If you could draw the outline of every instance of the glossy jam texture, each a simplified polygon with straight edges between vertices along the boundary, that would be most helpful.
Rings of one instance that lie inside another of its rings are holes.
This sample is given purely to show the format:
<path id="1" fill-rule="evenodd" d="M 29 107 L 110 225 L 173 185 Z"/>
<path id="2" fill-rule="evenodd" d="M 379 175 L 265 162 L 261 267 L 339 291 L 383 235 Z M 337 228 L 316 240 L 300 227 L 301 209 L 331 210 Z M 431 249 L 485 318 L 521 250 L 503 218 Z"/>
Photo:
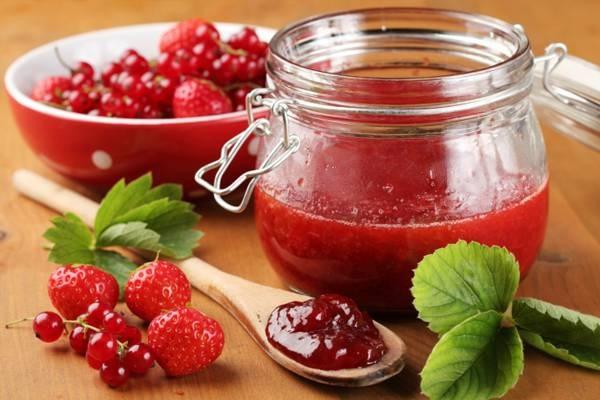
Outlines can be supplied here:
<path id="1" fill-rule="evenodd" d="M 525 276 L 532 265 L 542 244 L 546 225 L 548 202 L 548 188 L 545 182 L 538 190 L 527 185 L 515 188 L 513 200 L 507 199 L 499 209 L 465 218 L 455 218 L 456 207 L 437 207 L 433 216 L 433 207 L 424 203 L 416 203 L 408 207 L 401 204 L 377 206 L 382 211 L 353 222 L 342 219 L 348 212 L 339 208 L 334 201 L 319 200 L 319 209 L 313 208 L 309 212 L 284 204 L 259 188 L 255 194 L 256 222 L 262 244 L 271 263 L 280 276 L 293 288 L 312 295 L 334 292 L 351 297 L 368 310 L 382 312 L 413 312 L 412 299 L 409 291 L 414 268 L 423 257 L 441 247 L 459 240 L 476 241 L 484 244 L 504 246 L 514 253 L 520 264 L 521 276 Z M 369 208 L 369 204 L 378 201 L 374 198 L 358 207 L 358 214 Z"/>
<path id="2" fill-rule="evenodd" d="M 379 332 L 368 315 L 360 310 L 354 301 L 344 296 L 328 294 L 303 302 L 292 302 L 277 307 L 270 316 L 266 330 L 267 337 L 271 344 L 289 357 L 309 367 L 326 370 L 334 370 L 364 367 L 375 363 L 380 360 L 387 350 Z"/>

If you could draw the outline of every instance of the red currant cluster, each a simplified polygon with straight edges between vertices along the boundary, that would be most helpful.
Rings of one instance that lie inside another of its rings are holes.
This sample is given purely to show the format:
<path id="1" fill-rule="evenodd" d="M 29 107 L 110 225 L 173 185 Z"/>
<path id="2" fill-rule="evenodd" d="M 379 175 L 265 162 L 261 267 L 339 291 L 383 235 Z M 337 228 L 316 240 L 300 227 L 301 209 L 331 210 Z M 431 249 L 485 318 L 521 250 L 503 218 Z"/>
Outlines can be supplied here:
<path id="1" fill-rule="evenodd" d="M 134 326 L 127 324 L 122 314 L 115 312 L 108 304 L 97 301 L 89 305 L 87 312 L 74 320 L 63 320 L 61 316 L 54 312 L 46 311 L 38 314 L 33 321 L 33 329 L 37 338 L 45 342 L 55 342 L 62 336 L 63 332 L 68 331 L 68 326 L 72 326 L 69 335 L 69 342 L 72 349 L 78 354 L 85 356 L 90 367 L 100 371 L 100 378 L 111 387 L 119 387 L 125 384 L 131 375 L 136 376 L 144 376 L 154 364 L 155 359 L 151 348 L 146 344 L 142 342 L 142 335 L 140 330 Z"/>
<path id="2" fill-rule="evenodd" d="M 113 276 L 91 265 L 61 266 L 52 273 L 48 282 L 48 292 L 51 302 L 60 314 L 49 311 L 42 312 L 33 319 L 33 329 L 36 336 L 44 342 L 54 342 L 67 332 L 71 348 L 77 353 L 84 356 L 91 367 L 99 371 L 101 379 L 112 387 L 119 387 L 125 384 L 131 376 L 143 376 L 157 362 L 168 376 L 179 376 L 193 373 L 213 363 L 220 355 L 224 345 L 224 334 L 218 322 L 197 310 L 187 306 L 191 300 L 191 285 L 185 275 L 175 264 L 155 259 L 132 272 L 125 286 L 125 301 L 130 311 L 143 320 L 150 323 L 148 328 L 147 343 L 142 343 L 142 331 L 125 321 L 124 314 L 113 311 L 119 296 L 119 285 Z M 6 325 L 11 326 L 21 320 Z"/>
<path id="3" fill-rule="evenodd" d="M 253 28 L 245 27 L 226 41 L 222 40 L 214 24 L 197 19 L 190 19 L 177 24 L 162 35 L 159 46 L 160 54 L 157 60 L 148 60 L 133 49 L 126 50 L 116 62 L 111 62 L 102 70 L 98 80 L 94 68 L 87 62 L 81 61 L 71 68 L 71 77 L 51 76 L 38 82 L 31 93 L 32 98 L 73 112 L 112 117 L 133 118 L 156 118 L 185 117 L 218 114 L 245 109 L 245 98 L 247 93 L 256 87 L 263 86 L 265 82 L 265 61 L 268 45 L 260 40 Z"/>

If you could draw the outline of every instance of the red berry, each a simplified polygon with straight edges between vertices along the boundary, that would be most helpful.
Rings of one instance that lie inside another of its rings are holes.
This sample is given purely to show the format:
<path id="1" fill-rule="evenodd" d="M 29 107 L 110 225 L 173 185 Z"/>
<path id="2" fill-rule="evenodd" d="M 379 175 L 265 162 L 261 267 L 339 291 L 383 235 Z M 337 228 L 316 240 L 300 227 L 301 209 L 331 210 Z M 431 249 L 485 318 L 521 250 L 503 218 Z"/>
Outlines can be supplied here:
<path id="1" fill-rule="evenodd" d="M 191 301 L 191 286 L 185 274 L 175 265 L 166 261 L 158 260 L 146 264 L 136 270 L 130 275 L 125 288 L 125 299 L 128 307 L 134 314 L 146 321 L 150 321 L 155 317 L 165 310 L 169 310 L 180 306 L 184 306 Z"/>
<path id="2" fill-rule="evenodd" d="M 112 388 L 116 388 L 121 386 L 125 384 L 128 380 L 130 375 L 129 370 L 125 366 L 123 362 L 117 358 L 113 358 L 104 362 L 103 362 L 100 368 L 100 376 L 102 380 Z"/>
<path id="3" fill-rule="evenodd" d="M 95 72 L 93 67 L 88 63 L 84 61 L 79 61 L 76 65 L 72 70 L 72 76 L 76 73 L 80 73 L 89 78 L 93 80 Z"/>
<path id="4" fill-rule="evenodd" d="M 246 97 L 253 89 L 253 87 L 249 85 L 243 85 L 243 86 L 235 88 L 229 91 L 229 96 L 233 105 L 234 111 L 241 111 L 246 109 Z"/>
<path id="5" fill-rule="evenodd" d="M 100 110 L 104 115 L 111 116 L 117 116 L 121 114 L 122 104 L 122 98 L 114 93 L 109 91 L 103 94 L 101 98 L 100 105 Z"/>
<path id="6" fill-rule="evenodd" d="M 119 64 L 123 64 L 126 59 L 130 56 L 132 55 L 139 56 L 139 54 L 135 49 L 129 48 L 131 49 L 126 49 L 121 55 L 119 59 Z"/>
<path id="7" fill-rule="evenodd" d="M 94 82 L 93 79 L 83 73 L 79 72 L 78 72 L 71 76 L 71 86 L 74 88 L 90 88 L 94 86 Z"/>
<path id="8" fill-rule="evenodd" d="M 87 309 L 87 313 L 85 319 L 86 323 L 97 328 L 101 328 L 104 320 L 104 316 L 113 310 L 113 307 L 106 303 L 95 301 L 89 305 Z"/>
<path id="9" fill-rule="evenodd" d="M 76 325 L 71 331 L 69 335 L 69 342 L 72 349 L 77 353 L 81 355 L 86 355 L 89 338 L 89 333 L 82 325 Z"/>
<path id="10" fill-rule="evenodd" d="M 155 119 L 162 118 L 163 114 L 160 109 L 156 106 L 152 104 L 145 104 L 141 109 L 139 112 L 138 116 L 141 118 L 148 119 Z"/>
<path id="11" fill-rule="evenodd" d="M 32 91 L 31 96 L 33 100 L 44 102 L 59 104 L 62 102 L 64 93 L 72 88 L 70 78 L 62 76 L 50 76 L 37 82 Z"/>
<path id="12" fill-rule="evenodd" d="M 104 302 L 114 308 L 117 302 L 119 295 L 119 288 L 116 279 L 111 275 L 93 266 L 87 265 L 80 265 L 76 266 L 66 265 L 58 268 L 51 274 L 48 283 L 48 293 L 51 301 L 54 306 L 65 319 L 73 319 L 87 311 L 89 305 L 96 301 Z"/>
<path id="13" fill-rule="evenodd" d="M 109 312 L 104 316 L 103 323 L 103 331 L 111 334 L 118 335 L 122 333 L 126 328 L 126 323 L 123 317 L 119 313 L 113 312 Z"/>
<path id="14" fill-rule="evenodd" d="M 70 91 L 66 99 L 67 109 L 74 112 L 81 113 L 86 113 L 93 109 L 96 105 L 94 99 L 90 97 L 90 95 L 84 91 L 80 89 L 76 89 Z"/>
<path id="15" fill-rule="evenodd" d="M 222 351 L 224 343 L 224 335 L 219 323 L 206 315 L 192 308 L 180 307 L 156 317 L 151 323 L 148 330 L 148 342 L 158 363 L 165 371 L 168 376 L 177 376 L 190 374 L 211 364 L 218 358 Z"/>
<path id="16" fill-rule="evenodd" d="M 255 57 L 242 56 L 238 56 L 238 67 L 236 72 L 236 76 L 237 80 L 243 82 L 252 81 L 258 77 L 259 73 L 259 65 Z"/>
<path id="17" fill-rule="evenodd" d="M 190 50 L 198 43 L 206 41 L 219 41 L 219 35 L 214 25 L 196 18 L 180 22 L 165 32 L 161 37 L 159 47 L 162 53 L 168 52 L 172 53 L 180 49 L 186 49 Z"/>
<path id="18" fill-rule="evenodd" d="M 122 72 L 117 78 L 115 83 L 113 84 L 113 88 L 117 90 L 121 93 L 128 96 L 132 99 L 140 99 L 146 96 L 148 92 L 146 86 L 139 75 L 132 75 L 126 72 Z M 145 72 L 144 76 L 149 73 L 150 72 Z"/>
<path id="19" fill-rule="evenodd" d="M 62 318 L 57 314 L 53 312 L 41 312 L 33 319 L 33 329 L 36 337 L 44 342 L 55 342 L 61 337 L 64 331 L 64 324 Z"/>
<path id="20" fill-rule="evenodd" d="M 261 42 L 256 33 L 254 29 L 249 27 L 244 27 L 242 30 L 235 34 L 228 40 L 228 44 L 235 49 L 240 49 L 252 54 L 260 55 L 264 55 L 267 47 L 266 43 Z"/>
<path id="21" fill-rule="evenodd" d="M 132 346 L 141 342 L 142 338 L 142 333 L 137 327 L 133 326 L 127 325 L 122 333 L 119 335 L 118 340 L 123 343 L 125 343 L 129 346 Z"/>
<path id="22" fill-rule="evenodd" d="M 92 334 L 89 340 L 87 350 L 87 354 L 93 359 L 102 362 L 109 360 L 113 358 L 117 355 L 118 347 L 117 341 L 113 335 L 109 333 L 105 332 L 98 332 L 93 334 Z"/>
<path id="23" fill-rule="evenodd" d="M 143 343 L 139 343 L 129 347 L 124 357 L 124 363 L 128 370 L 134 374 L 139 375 L 144 375 L 154 364 L 155 359 L 149 346 Z"/>
<path id="24" fill-rule="evenodd" d="M 190 78 L 179 85 L 175 91 L 172 104 L 173 110 L 175 117 L 186 117 L 210 115 L 226 113 L 232 111 L 232 106 L 231 102 L 224 92 L 210 81 L 194 78 Z"/>
<path id="25" fill-rule="evenodd" d="M 164 77 L 159 75 L 159 76 L 154 77 L 149 81 L 145 83 L 147 90 L 148 90 L 150 102 L 156 107 L 151 106 L 148 110 L 144 107 L 142 114 L 151 114 L 153 107 L 160 113 L 160 109 L 171 105 L 173 96 L 175 89 L 175 82 L 173 79 Z"/>
<path id="26" fill-rule="evenodd" d="M 123 70 L 122 64 L 112 62 L 106 66 L 103 70 L 101 74 L 101 80 L 104 85 L 108 87 L 112 86 L 117 77 Z"/>
<path id="27" fill-rule="evenodd" d="M 211 77 L 214 82 L 219 85 L 224 86 L 228 85 L 234 82 L 236 78 L 237 73 L 239 66 L 239 62 L 238 57 L 234 56 L 230 54 L 223 54 L 217 59 L 213 61 L 210 70 Z"/>
<path id="28" fill-rule="evenodd" d="M 201 42 L 195 45 L 192 49 L 192 54 L 198 57 L 198 67 L 201 69 L 206 70 L 210 69 L 213 61 L 219 57 L 219 47 L 217 43 L 213 41 L 207 41 L 205 42 Z"/>
<path id="29" fill-rule="evenodd" d="M 133 75 L 140 75 L 144 73 L 150 69 L 148 62 L 144 57 L 136 53 L 131 53 L 123 58 L 121 62 L 123 69 Z"/>
<path id="30" fill-rule="evenodd" d="M 99 370 L 102 364 L 102 362 L 90 356 L 89 353 L 86 353 L 86 360 L 89 366 L 94 369 L 97 370 Z"/>
<path id="31" fill-rule="evenodd" d="M 157 66 L 157 71 L 160 75 L 171 78 L 178 78 L 182 73 L 182 67 L 180 63 L 173 54 L 169 53 L 161 53 L 159 56 Z"/>

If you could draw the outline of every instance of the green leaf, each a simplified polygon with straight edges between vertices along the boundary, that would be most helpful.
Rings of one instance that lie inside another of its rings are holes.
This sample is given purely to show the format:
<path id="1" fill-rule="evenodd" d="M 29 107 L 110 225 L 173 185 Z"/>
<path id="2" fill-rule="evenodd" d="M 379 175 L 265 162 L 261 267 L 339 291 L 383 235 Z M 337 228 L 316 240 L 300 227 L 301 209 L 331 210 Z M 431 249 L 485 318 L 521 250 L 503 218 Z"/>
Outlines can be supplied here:
<path id="1" fill-rule="evenodd" d="M 113 251 L 100 250 L 96 250 L 93 252 L 94 258 L 93 264 L 101 268 L 114 276 L 119 284 L 120 292 L 120 296 L 122 299 L 125 286 L 131 272 L 138 267 L 131 261 L 122 255 Z"/>
<path id="2" fill-rule="evenodd" d="M 202 233 L 194 228 L 200 216 L 192 210 L 192 205 L 181 200 L 182 193 L 180 185 L 167 184 L 161 185 L 151 189 L 152 180 L 150 175 L 145 175 L 126 185 L 122 179 L 111 189 L 102 202 L 96 217 L 95 228 L 97 241 L 99 246 L 109 246 L 116 245 L 140 248 L 153 251 L 160 251 L 163 255 L 179 259 L 188 257 L 192 255 L 192 251 Z M 146 224 L 143 228 L 139 225 L 129 226 L 134 222 L 142 222 Z"/>
<path id="3" fill-rule="evenodd" d="M 502 315 L 496 311 L 490 310 L 475 315 L 459 324 L 443 335 L 432 351 L 421 374 L 421 391 L 433 400 L 477 400 L 494 398 L 502 396 L 515 385 L 523 369 L 523 347 L 516 328 L 501 328 Z"/>
<path id="4" fill-rule="evenodd" d="M 148 223 L 142 222 L 131 222 L 127 223 L 121 223 L 107 227 L 97 240 L 97 246 L 119 246 L 158 251 L 160 247 L 159 245 L 160 235 L 152 230 L 146 228 Z"/>
<path id="5" fill-rule="evenodd" d="M 573 364 L 600 371 L 600 318 L 584 314 L 539 300 L 530 298 L 523 298 L 513 301 L 513 316 L 523 340 L 530 345 L 555 357 Z"/>
<path id="6" fill-rule="evenodd" d="M 73 213 L 67 213 L 63 216 L 54 218 L 52 221 L 53 226 L 44 233 L 43 237 L 53 243 L 48 258 L 49 261 L 60 264 L 93 264 L 94 258 L 92 251 L 94 247 L 94 238 L 92 233 L 82 220 Z"/>
<path id="7" fill-rule="evenodd" d="M 519 283 L 519 266 L 513 255 L 506 249 L 495 246 L 491 247 L 472 242 L 459 241 L 455 244 L 451 244 L 425 257 L 416 268 L 411 291 L 414 297 L 414 305 L 419 313 L 419 318 L 429 323 L 429 328 L 436 333 L 444 333 L 471 316 L 483 311 L 494 310 L 503 314 L 510 305 Z"/>

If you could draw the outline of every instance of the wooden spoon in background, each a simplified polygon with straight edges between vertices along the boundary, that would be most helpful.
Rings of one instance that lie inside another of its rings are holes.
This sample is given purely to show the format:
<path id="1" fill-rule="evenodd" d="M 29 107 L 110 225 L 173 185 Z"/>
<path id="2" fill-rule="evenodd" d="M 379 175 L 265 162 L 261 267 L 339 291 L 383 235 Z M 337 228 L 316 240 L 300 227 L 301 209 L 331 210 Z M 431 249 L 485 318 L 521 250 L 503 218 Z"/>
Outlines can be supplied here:
<path id="1" fill-rule="evenodd" d="M 266 336 L 266 325 L 272 311 L 279 305 L 293 301 L 306 301 L 309 297 L 288 291 L 257 284 L 221 271 L 198 258 L 192 257 L 181 261 L 175 261 L 187 276 L 193 286 L 210 297 L 232 314 L 265 352 L 277 363 L 295 373 L 311 380 L 326 384 L 351 387 L 369 386 L 390 378 L 400 372 L 404 366 L 403 358 L 406 348 L 404 342 L 394 333 L 379 323 L 374 322 L 388 349 L 387 353 L 375 364 L 362 368 L 345 369 L 332 371 L 321 370 L 305 366 L 288 357 L 271 345 Z M 18 169 L 13 176 L 14 186 L 19 192 L 61 213 L 69 211 L 79 215 L 88 225 L 92 226 L 99 204 L 30 171 Z"/>

